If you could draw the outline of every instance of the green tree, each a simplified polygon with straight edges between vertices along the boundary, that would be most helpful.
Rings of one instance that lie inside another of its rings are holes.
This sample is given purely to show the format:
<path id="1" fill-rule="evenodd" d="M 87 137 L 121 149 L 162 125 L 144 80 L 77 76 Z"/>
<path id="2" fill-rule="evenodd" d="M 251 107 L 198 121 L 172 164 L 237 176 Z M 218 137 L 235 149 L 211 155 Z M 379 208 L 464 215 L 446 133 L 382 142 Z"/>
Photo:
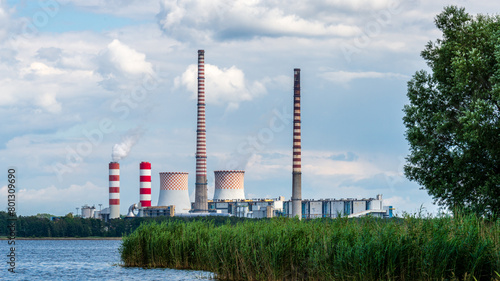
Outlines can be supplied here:
<path id="1" fill-rule="evenodd" d="M 460 208 L 488 216 L 500 216 L 500 49 L 500 20 L 499 16 L 470 15 L 462 8 L 450 6 L 435 18 L 435 24 L 443 32 L 443 38 L 427 44 L 421 55 L 426 61 L 432 72 L 418 71 L 408 83 L 408 97 L 411 103 L 404 107 L 405 116 L 403 120 L 406 127 L 406 137 L 410 145 L 410 151 L 405 168 L 405 174 L 409 179 L 417 182 L 431 195 L 438 204 L 446 206 L 451 209 Z"/>

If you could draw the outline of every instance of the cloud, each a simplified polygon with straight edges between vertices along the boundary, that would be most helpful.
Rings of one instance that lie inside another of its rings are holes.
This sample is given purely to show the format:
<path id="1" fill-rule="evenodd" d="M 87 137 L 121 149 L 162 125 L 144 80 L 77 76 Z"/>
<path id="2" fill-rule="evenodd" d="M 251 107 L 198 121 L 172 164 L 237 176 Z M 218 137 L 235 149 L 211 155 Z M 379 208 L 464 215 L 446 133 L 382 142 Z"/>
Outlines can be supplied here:
<path id="1" fill-rule="evenodd" d="M 266 93 L 266 88 L 263 82 L 256 81 L 252 82 L 248 82 L 245 78 L 243 71 L 234 66 L 221 69 L 214 65 L 209 64 L 205 64 L 205 82 L 206 102 L 212 104 L 225 106 L 228 111 L 238 109 L 240 103 L 244 101 L 249 101 L 262 94 Z M 175 87 L 183 86 L 189 91 L 193 93 L 192 97 L 197 98 L 197 65 L 188 65 L 188 69 L 179 77 L 175 78 Z"/>
<path id="2" fill-rule="evenodd" d="M 62 215 L 66 213 L 70 210 L 74 211 L 76 207 L 80 207 L 84 204 L 91 204 L 94 202 L 104 202 L 108 191 L 106 187 L 100 187 L 88 181 L 82 185 L 73 184 L 66 188 L 58 188 L 53 185 L 39 189 L 35 189 L 32 187 L 18 189 L 16 195 L 17 205 L 19 213 L 23 214 L 27 213 L 31 215 L 38 213 L 51 213 L 57 215 Z M 7 186 L 3 186 L 0 190 L 3 194 L 7 194 Z"/>
<path id="3" fill-rule="evenodd" d="M 60 113 L 62 108 L 61 103 L 59 103 L 56 99 L 56 94 L 54 93 L 43 93 L 45 94 L 38 95 L 36 99 L 38 101 L 35 103 L 47 111 L 51 113 Z"/>
<path id="4" fill-rule="evenodd" d="M 213 40 L 250 39 L 254 37 L 270 37 L 297 36 L 301 37 L 352 36 L 359 33 L 360 29 L 353 25 L 346 24 L 338 20 L 319 21 L 314 15 L 300 15 L 300 10 L 305 8 L 300 2 L 251 0 L 233 1 L 224 0 L 208 1 L 185 0 L 181 1 L 164 0 L 160 2 L 161 10 L 157 17 L 161 29 L 167 34 L 179 40 L 188 40 L 192 39 L 205 40 Z M 339 4 L 324 2 L 317 6 L 327 6 L 334 7 Z"/>
<path id="5" fill-rule="evenodd" d="M 409 76 L 397 73 L 392 73 L 390 72 L 386 73 L 369 71 L 367 72 L 356 72 L 338 71 L 333 72 L 324 72 L 318 75 L 321 77 L 338 84 L 347 84 L 356 79 L 377 79 L 390 78 L 405 79 L 409 79 Z"/>
<path id="6" fill-rule="evenodd" d="M 4 39 L 6 36 L 8 32 L 8 28 L 10 23 L 10 19 L 8 11 L 7 11 L 4 3 L 7 1 L 0 1 L 0 39 Z"/>
<path id="7" fill-rule="evenodd" d="M 345 152 L 347 153 L 343 153 L 332 155 L 329 157 L 331 160 L 338 161 L 348 161 L 348 162 L 352 161 L 356 161 L 359 157 L 355 153 L 351 152 Z"/>
<path id="8" fill-rule="evenodd" d="M 54 75 L 62 74 L 66 73 L 62 70 L 52 67 L 40 62 L 32 62 L 29 67 L 21 69 L 21 75 L 24 76 L 32 74 L 39 75 L 37 76 Z"/>
<path id="9" fill-rule="evenodd" d="M 105 89 L 112 90 L 119 88 L 126 88 L 130 79 L 137 79 L 146 74 L 153 74 L 153 68 L 151 63 L 146 60 L 146 55 L 135 50 L 116 39 L 114 39 L 99 55 L 97 59 L 99 64 L 97 71 L 104 78 L 100 83 Z"/>
<path id="10" fill-rule="evenodd" d="M 37 57 L 41 59 L 44 59 L 50 61 L 55 61 L 59 60 L 62 56 L 62 49 L 53 47 L 43 47 L 45 48 L 40 48 L 37 52 Z"/>

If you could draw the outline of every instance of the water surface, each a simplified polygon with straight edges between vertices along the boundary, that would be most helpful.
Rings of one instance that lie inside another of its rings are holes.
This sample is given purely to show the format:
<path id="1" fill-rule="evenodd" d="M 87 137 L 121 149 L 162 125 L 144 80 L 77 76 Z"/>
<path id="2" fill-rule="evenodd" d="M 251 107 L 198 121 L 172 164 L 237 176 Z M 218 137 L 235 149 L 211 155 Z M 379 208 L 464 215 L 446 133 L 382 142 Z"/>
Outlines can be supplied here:
<path id="1" fill-rule="evenodd" d="M 8 267 L 6 263 L 7 258 L 4 254 L 3 272 L 0 276 L 0 280 L 125 280 L 215 280 L 209 272 L 185 270 L 163 269 L 124 268 L 118 265 L 121 263 L 119 254 L 120 240 L 16 240 L 16 275 L 7 271 Z M 6 241 L 1 241 L 4 246 L 3 252 L 8 253 L 9 246 Z"/>

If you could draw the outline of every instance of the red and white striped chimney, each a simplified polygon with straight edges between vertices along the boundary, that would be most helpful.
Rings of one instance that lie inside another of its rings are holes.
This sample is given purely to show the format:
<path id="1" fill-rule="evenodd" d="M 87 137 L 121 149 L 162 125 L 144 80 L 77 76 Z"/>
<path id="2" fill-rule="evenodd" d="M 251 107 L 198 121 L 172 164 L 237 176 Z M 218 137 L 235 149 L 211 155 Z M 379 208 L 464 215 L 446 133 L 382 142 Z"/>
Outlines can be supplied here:
<path id="1" fill-rule="evenodd" d="M 194 212 L 208 212 L 207 191 L 207 176 L 206 157 L 207 159 L 206 150 L 206 140 L 205 117 L 205 86 L 204 63 L 204 50 L 198 50 L 198 92 L 197 115 L 197 136 L 196 161 L 196 184 Z"/>
<path id="2" fill-rule="evenodd" d="M 151 163 L 147 162 L 141 162 L 140 165 L 140 201 L 141 207 L 151 207 Z"/>
<path id="3" fill-rule="evenodd" d="M 120 169 L 119 163 L 115 162 L 111 162 L 109 165 L 109 202 L 110 214 L 109 218 L 111 219 L 120 218 L 120 172 L 119 167 Z"/>
<path id="4" fill-rule="evenodd" d="M 292 196 L 292 217 L 298 216 L 300 220 L 302 216 L 301 184 L 301 117 L 300 100 L 301 96 L 300 87 L 300 69 L 296 68 L 294 71 L 294 110 L 293 133 L 293 163 Z"/>

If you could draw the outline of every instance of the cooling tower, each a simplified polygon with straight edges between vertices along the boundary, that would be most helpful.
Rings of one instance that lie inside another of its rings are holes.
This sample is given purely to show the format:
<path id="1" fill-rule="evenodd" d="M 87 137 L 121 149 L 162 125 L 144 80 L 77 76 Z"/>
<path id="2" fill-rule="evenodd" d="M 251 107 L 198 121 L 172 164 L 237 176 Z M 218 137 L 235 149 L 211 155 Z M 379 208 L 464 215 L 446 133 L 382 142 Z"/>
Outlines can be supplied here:
<path id="1" fill-rule="evenodd" d="M 241 200 L 245 199 L 244 190 L 244 171 L 238 170 L 225 170 L 221 171 L 214 171 L 215 177 L 215 183 L 214 200 L 235 200 L 233 199 Z"/>
<path id="2" fill-rule="evenodd" d="M 188 173 L 184 172 L 161 172 L 160 175 L 160 184 L 161 186 L 159 195 L 158 206 L 164 206 L 175 205 L 175 213 L 187 213 L 191 209 L 191 205 L 188 192 Z"/>
<path id="3" fill-rule="evenodd" d="M 140 201 L 141 207 L 150 207 L 151 205 L 151 163 L 147 162 L 141 162 L 140 165 Z"/>
<path id="4" fill-rule="evenodd" d="M 206 156 L 206 141 L 205 118 L 205 91 L 204 84 L 205 86 L 204 65 L 204 50 L 198 50 L 198 93 L 197 116 L 197 136 L 196 161 L 196 183 L 194 212 L 208 212 L 207 189 Z"/>
<path id="5" fill-rule="evenodd" d="M 110 214 L 109 218 L 111 219 L 120 218 L 120 176 L 119 163 L 115 162 L 111 162 L 109 165 L 109 200 Z"/>
<path id="6" fill-rule="evenodd" d="M 301 184 L 301 126 L 300 91 L 300 69 L 296 68 L 294 71 L 294 110 L 293 133 L 293 157 L 292 190 L 292 217 L 298 216 L 300 220 L 302 216 Z"/>

